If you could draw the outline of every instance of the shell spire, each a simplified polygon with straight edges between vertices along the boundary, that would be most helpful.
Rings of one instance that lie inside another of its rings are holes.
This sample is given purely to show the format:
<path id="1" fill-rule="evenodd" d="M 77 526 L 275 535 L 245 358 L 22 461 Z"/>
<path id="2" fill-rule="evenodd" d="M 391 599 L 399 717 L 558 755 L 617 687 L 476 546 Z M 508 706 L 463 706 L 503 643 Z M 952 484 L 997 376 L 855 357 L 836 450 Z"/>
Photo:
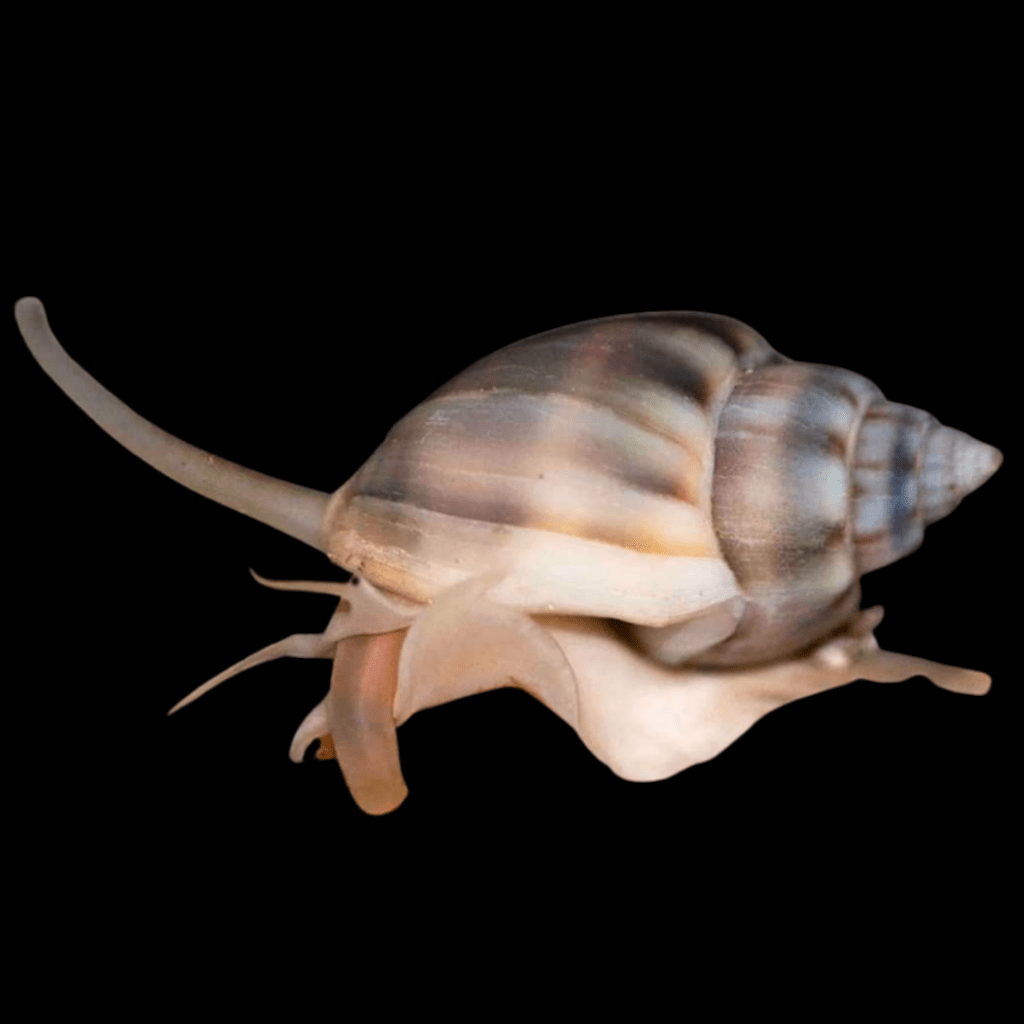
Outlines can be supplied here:
<path id="1" fill-rule="evenodd" d="M 960 431 L 940 424 L 932 415 L 910 406 L 884 401 L 873 404 L 864 415 L 851 468 L 853 528 L 860 574 L 888 565 L 913 551 L 921 544 L 925 527 L 951 513 L 965 496 L 983 485 L 1000 467 L 1003 457 L 1001 451 Z"/>
<path id="2" fill-rule="evenodd" d="M 944 517 L 953 511 L 964 497 L 977 489 L 989 479 L 1001 466 L 1004 457 L 999 450 L 956 429 L 939 424 L 925 437 L 920 487 L 920 500 L 922 516 L 926 525 Z"/>

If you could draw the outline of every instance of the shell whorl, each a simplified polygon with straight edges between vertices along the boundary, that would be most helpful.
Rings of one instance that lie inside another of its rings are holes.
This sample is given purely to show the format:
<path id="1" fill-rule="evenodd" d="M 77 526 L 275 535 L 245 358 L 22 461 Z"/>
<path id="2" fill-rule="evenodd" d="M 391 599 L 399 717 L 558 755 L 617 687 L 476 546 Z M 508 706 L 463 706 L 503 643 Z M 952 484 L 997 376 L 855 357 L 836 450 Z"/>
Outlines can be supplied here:
<path id="1" fill-rule="evenodd" d="M 850 370 L 804 363 L 767 366 L 739 381 L 723 411 L 719 424 L 713 503 L 716 533 L 748 603 L 733 635 L 692 659 L 709 668 L 781 659 L 824 639 L 848 621 L 860 604 L 859 577 L 911 553 L 922 543 L 925 526 L 948 514 L 998 469 L 1002 457 L 998 450 L 941 424 L 926 411 L 887 401 L 875 384 Z"/>
<path id="2" fill-rule="evenodd" d="M 709 667 L 754 663 L 782 657 L 824 636 L 848 620 L 860 603 L 858 564 L 852 540 L 849 475 L 860 425 L 871 405 L 884 399 L 880 390 L 860 374 L 834 367 L 792 362 L 764 367 L 739 381 L 722 412 L 718 430 L 713 501 L 715 528 L 725 557 L 735 573 L 748 603 L 735 633 L 694 660 Z"/>
<path id="3" fill-rule="evenodd" d="M 732 318 L 702 313 L 668 312 L 608 317 L 547 331 L 506 347 L 468 367 L 399 421 L 360 471 L 332 500 L 326 527 L 332 559 L 383 587 L 422 602 L 506 557 L 514 561 L 520 585 L 501 599 L 525 609 L 597 615 L 660 626 L 737 595 L 735 580 L 721 556 L 711 519 L 711 488 L 718 417 L 737 379 L 757 368 L 783 359 L 757 332 Z"/>
<path id="4" fill-rule="evenodd" d="M 927 412 L 905 405 L 882 401 L 870 407 L 863 420 L 851 469 L 853 533 L 860 574 L 892 563 L 915 550 L 922 543 L 925 527 L 951 513 L 965 496 L 982 485 L 1001 466 L 1002 456 L 998 450 L 962 432 L 943 425 Z"/>

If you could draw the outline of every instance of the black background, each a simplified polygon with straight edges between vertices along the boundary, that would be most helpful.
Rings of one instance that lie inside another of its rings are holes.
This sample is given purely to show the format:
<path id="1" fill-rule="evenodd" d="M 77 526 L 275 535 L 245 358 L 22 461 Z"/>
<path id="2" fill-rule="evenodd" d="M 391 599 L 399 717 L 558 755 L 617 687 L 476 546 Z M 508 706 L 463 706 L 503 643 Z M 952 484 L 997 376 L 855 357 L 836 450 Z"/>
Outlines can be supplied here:
<path id="1" fill-rule="evenodd" d="M 333 599 L 266 590 L 249 577 L 336 579 L 342 575 L 314 550 L 182 489 L 119 448 L 67 400 L 30 359 L 9 317 L 3 368 L 13 415 L 7 446 L 14 669 L 7 673 L 16 800 L 40 833 L 128 864 L 168 887 L 206 877 L 315 884 L 336 874 L 391 891 L 415 886 L 430 864 L 455 879 L 461 864 L 495 863 L 497 872 L 620 870 L 626 856 L 645 866 L 638 885 L 669 886 L 680 868 L 770 858 L 796 872 L 815 865 L 928 862 L 951 874 L 989 862 L 1001 843 L 1015 687 L 1015 471 L 1017 322 L 999 242 L 1004 214 L 1000 181 L 944 160 L 941 137 L 885 138 L 861 148 L 813 137 L 804 151 L 772 136 L 736 148 L 684 135 L 611 143 L 601 134 L 501 144 L 425 137 L 368 148 L 332 136 L 281 172 L 264 161 L 266 139 L 257 130 L 196 141 L 183 152 L 151 139 L 108 173 L 81 170 L 108 140 L 77 135 L 55 140 L 61 159 L 37 174 L 30 159 L 10 225 L 9 300 L 37 294 L 68 353 L 129 405 L 170 432 L 241 464 L 329 492 L 344 483 L 402 414 L 470 362 L 525 335 L 592 317 L 643 310 L 690 309 L 727 313 L 752 325 L 787 357 L 848 367 L 875 381 L 890 399 L 917 406 L 1003 450 L 1007 461 L 997 477 L 929 532 L 919 552 L 864 579 L 865 605 L 883 603 L 882 647 L 991 673 L 995 686 L 984 699 L 950 694 L 919 678 L 901 685 L 854 684 L 775 711 L 714 760 L 656 784 L 625 783 L 594 758 L 565 723 L 520 691 L 499 691 L 419 713 L 398 732 L 409 797 L 394 815 L 372 819 L 354 807 L 335 763 L 287 760 L 291 734 L 328 687 L 329 663 L 282 660 L 240 676 L 170 719 L 165 710 L 202 681 L 280 636 L 323 628 Z"/>

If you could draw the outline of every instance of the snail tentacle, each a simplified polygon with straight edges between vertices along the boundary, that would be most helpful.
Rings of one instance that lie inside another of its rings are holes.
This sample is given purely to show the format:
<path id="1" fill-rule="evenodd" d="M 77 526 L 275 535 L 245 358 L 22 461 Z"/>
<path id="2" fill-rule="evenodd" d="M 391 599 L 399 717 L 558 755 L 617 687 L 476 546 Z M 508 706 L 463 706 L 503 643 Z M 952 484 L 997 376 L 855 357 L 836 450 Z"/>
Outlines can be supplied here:
<path id="1" fill-rule="evenodd" d="M 40 366 L 74 403 L 114 439 L 152 467 L 191 490 L 283 532 L 323 552 L 327 550 L 322 528 L 329 494 L 272 477 L 217 456 L 177 438 L 148 421 L 107 390 L 68 355 L 51 331 L 43 304 L 35 297 L 24 297 L 15 304 L 15 316 L 26 345 Z"/>

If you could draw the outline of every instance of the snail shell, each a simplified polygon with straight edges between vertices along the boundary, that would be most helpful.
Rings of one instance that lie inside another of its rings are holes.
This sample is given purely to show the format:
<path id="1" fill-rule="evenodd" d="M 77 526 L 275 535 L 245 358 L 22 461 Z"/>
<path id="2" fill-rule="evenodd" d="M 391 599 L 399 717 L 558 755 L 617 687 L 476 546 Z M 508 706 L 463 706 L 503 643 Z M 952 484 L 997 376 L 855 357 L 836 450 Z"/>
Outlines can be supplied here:
<path id="1" fill-rule="evenodd" d="M 608 317 L 551 330 L 508 346 L 457 375 L 396 424 L 370 459 L 333 498 L 328 515 L 329 558 L 389 589 L 422 602 L 508 558 L 516 567 L 490 596 L 527 612 L 607 617 L 642 627 L 627 631 L 646 652 L 666 663 L 722 667 L 761 663 L 794 654 L 832 633 L 859 608 L 859 577 L 918 548 L 925 525 L 947 514 L 998 467 L 1000 454 L 915 408 L 888 402 L 874 384 L 850 370 L 788 361 L 748 326 L 728 317 L 687 311 Z"/>
<path id="2" fill-rule="evenodd" d="M 921 674 L 956 692 L 985 693 L 988 676 L 880 650 L 872 635 L 882 609 L 860 610 L 860 577 L 919 547 L 925 526 L 946 514 L 997 470 L 1000 452 L 910 407 L 888 402 L 874 384 L 849 370 L 788 360 L 739 320 L 705 313 L 665 312 L 607 317 L 551 330 L 508 346 L 468 367 L 400 420 L 359 471 L 332 496 L 267 477 L 186 445 L 137 416 L 70 359 L 50 332 L 41 303 L 23 298 L 15 313 L 32 354 L 70 397 L 119 442 L 180 483 L 313 545 L 358 577 L 349 584 L 262 581 L 267 585 L 337 594 L 340 605 L 323 633 L 291 636 L 232 666 L 178 703 L 176 710 L 242 670 L 283 655 L 332 659 L 331 691 L 300 725 L 290 751 L 295 761 L 318 738 L 321 756 L 336 756 L 356 803 L 370 814 L 393 810 L 405 797 L 394 728 L 421 708 L 508 684 L 526 689 L 571 724 L 594 753 L 625 779 L 662 779 L 718 753 L 764 714 L 787 701 L 859 678 L 891 681 Z"/>

